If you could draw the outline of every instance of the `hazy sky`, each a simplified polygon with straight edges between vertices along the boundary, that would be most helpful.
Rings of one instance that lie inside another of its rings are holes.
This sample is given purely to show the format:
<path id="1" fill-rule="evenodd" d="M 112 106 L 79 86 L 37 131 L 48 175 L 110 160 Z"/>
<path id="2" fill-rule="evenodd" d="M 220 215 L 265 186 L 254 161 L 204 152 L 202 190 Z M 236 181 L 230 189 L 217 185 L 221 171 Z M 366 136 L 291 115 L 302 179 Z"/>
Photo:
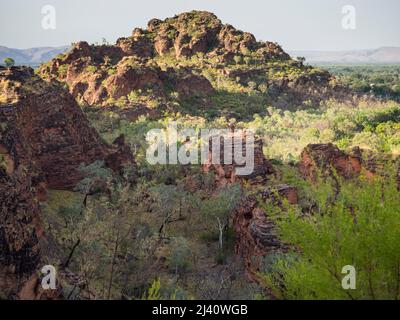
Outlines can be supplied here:
<path id="1" fill-rule="evenodd" d="M 286 50 L 344 50 L 374 48 L 382 46 L 400 46 L 400 0 L 136 0 L 2 0 L 0 4 L 0 45 L 16 48 L 26 48 L 38 46 L 53 46 L 68 45 L 73 42 L 84 40 L 92 43 L 105 38 L 112 43 L 119 37 L 129 35 L 134 27 L 144 27 L 152 17 L 165 18 L 184 11 L 196 10 L 205 10 L 213 12 L 225 23 L 229 23 L 240 29 L 253 33 L 259 39 L 279 42 Z M 41 12 L 42 7 L 49 4 L 56 8 L 56 30 L 44 30 L 41 25 L 43 16 Z M 346 30 L 342 28 L 342 9 L 343 5 L 353 5 L 356 10 L 356 30 Z"/>

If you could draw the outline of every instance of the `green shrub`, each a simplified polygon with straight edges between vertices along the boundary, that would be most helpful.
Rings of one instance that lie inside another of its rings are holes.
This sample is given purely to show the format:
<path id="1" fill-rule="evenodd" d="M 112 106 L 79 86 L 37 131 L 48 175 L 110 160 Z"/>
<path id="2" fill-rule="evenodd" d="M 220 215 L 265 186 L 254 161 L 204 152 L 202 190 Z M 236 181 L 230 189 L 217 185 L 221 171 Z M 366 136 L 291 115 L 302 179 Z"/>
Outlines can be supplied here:
<path id="1" fill-rule="evenodd" d="M 243 57 L 241 56 L 234 56 L 234 58 L 233 58 L 236 64 L 240 64 L 243 63 Z"/>
<path id="2" fill-rule="evenodd" d="M 277 297 L 283 299 L 400 299 L 400 275 L 399 271 L 400 261 L 400 202 L 395 179 L 385 179 L 375 178 L 374 182 L 363 180 L 343 183 L 337 200 L 333 202 L 328 188 L 323 187 L 322 181 L 317 188 L 317 209 L 305 215 L 292 206 L 283 210 L 269 207 L 267 212 L 275 211 L 274 219 L 282 240 L 291 245 L 290 259 L 284 258 L 273 263 L 272 269 L 265 273 L 265 281 Z M 342 268 L 347 265 L 355 266 L 356 272 L 356 289 L 346 290 L 342 288 Z"/>
<path id="3" fill-rule="evenodd" d="M 95 73 L 97 71 L 97 67 L 92 65 L 90 65 L 86 67 L 86 71 L 90 73 Z"/>
<path id="4" fill-rule="evenodd" d="M 63 78 L 66 77 L 69 65 L 65 64 L 66 65 L 60 65 L 58 69 L 58 76 Z"/>
<path id="5" fill-rule="evenodd" d="M 177 274 L 187 271 L 191 265 L 190 261 L 191 257 L 191 250 L 188 242 L 185 238 L 179 237 L 174 239 L 173 239 L 169 256 L 167 258 L 167 263 L 170 269 L 174 271 L 176 275 Z"/>

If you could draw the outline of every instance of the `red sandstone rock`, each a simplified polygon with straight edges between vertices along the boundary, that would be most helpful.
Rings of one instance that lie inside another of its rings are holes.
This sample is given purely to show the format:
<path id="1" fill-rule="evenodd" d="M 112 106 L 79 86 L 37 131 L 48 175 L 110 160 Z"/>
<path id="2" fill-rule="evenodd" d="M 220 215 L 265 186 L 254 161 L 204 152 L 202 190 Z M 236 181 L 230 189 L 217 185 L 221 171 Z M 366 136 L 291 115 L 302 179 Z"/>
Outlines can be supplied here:
<path id="1" fill-rule="evenodd" d="M 300 172 L 306 177 L 307 177 L 314 181 L 317 179 L 318 175 L 326 176 L 331 175 L 335 172 L 340 176 L 346 178 L 351 178 L 360 174 L 362 167 L 362 161 L 359 157 L 348 155 L 332 144 L 310 144 L 302 151 L 299 167 Z"/>
<path id="2" fill-rule="evenodd" d="M 211 84 L 206 78 L 202 76 L 196 75 L 188 71 L 187 71 L 186 75 L 184 75 L 177 77 L 176 85 L 176 89 L 179 94 L 183 97 L 199 96 L 210 95 L 214 93 L 215 91 Z"/>
<path id="3" fill-rule="evenodd" d="M 123 61 L 118 65 L 117 74 L 110 76 L 105 82 L 105 86 L 110 97 L 117 99 L 123 96 L 126 96 L 130 93 L 135 90 L 142 89 L 151 88 L 162 91 L 163 85 L 159 75 L 161 71 L 157 68 L 145 67 L 144 66 L 137 68 L 129 64 L 128 60 L 124 61 Z"/>
<path id="4" fill-rule="evenodd" d="M 244 176 L 238 176 L 236 173 L 236 168 L 240 166 L 232 159 L 231 164 L 224 164 L 224 139 L 221 140 L 220 164 L 215 164 L 218 162 L 213 159 L 212 144 L 210 140 L 210 149 L 209 156 L 206 162 L 203 166 L 203 172 L 214 172 L 216 175 L 216 181 L 218 186 L 222 186 L 230 183 L 234 183 L 240 181 L 247 181 L 252 184 L 264 184 L 268 179 L 268 175 L 273 174 L 274 170 L 272 165 L 265 157 L 263 153 L 263 142 L 259 139 L 255 139 L 253 146 L 248 146 L 249 150 L 254 149 L 254 168 L 251 174 Z M 224 137 L 230 139 L 233 143 L 234 137 L 240 134 L 240 138 L 242 142 L 242 146 L 236 145 L 234 146 L 234 150 L 242 150 L 245 155 L 246 145 L 246 133 L 244 132 L 238 133 L 230 132 Z"/>
<path id="5" fill-rule="evenodd" d="M 250 280 L 260 282 L 258 275 L 264 257 L 268 254 L 275 252 L 281 252 L 287 250 L 286 246 L 281 243 L 275 231 L 275 225 L 268 217 L 268 213 L 260 208 L 257 196 L 252 195 L 245 198 L 239 205 L 235 212 L 234 219 L 234 226 L 237 236 L 237 240 L 235 248 L 237 253 L 243 257 L 247 273 Z M 281 205 L 281 198 L 286 198 L 289 204 L 293 205 L 297 204 L 297 189 L 287 185 L 276 185 L 278 186 L 266 188 L 261 194 L 263 201 L 271 201 L 276 205 Z"/>
<path id="6" fill-rule="evenodd" d="M 167 53 L 168 53 L 172 46 L 172 43 L 170 39 L 166 36 L 162 35 L 158 35 L 155 39 L 155 44 L 154 44 L 156 52 L 161 56 L 163 56 Z"/>
<path id="7" fill-rule="evenodd" d="M 224 25 L 214 14 L 203 11 L 194 11 L 181 14 L 163 21 L 153 18 L 148 24 L 147 30 L 137 28 L 133 30 L 132 36 L 118 39 L 115 45 L 104 45 L 98 46 L 90 45 L 86 42 L 79 42 L 64 56 L 58 57 L 40 69 L 40 73 L 43 78 L 60 80 L 68 85 L 73 96 L 91 105 L 112 105 L 113 99 L 126 98 L 131 91 L 140 89 L 144 90 L 152 89 L 157 96 L 166 97 L 171 89 L 183 94 L 182 99 L 201 92 L 205 95 L 214 94 L 211 83 L 205 78 L 195 74 L 191 71 L 183 73 L 178 71 L 178 65 L 171 69 L 166 76 L 155 63 L 150 64 L 157 55 L 163 56 L 169 53 L 175 54 L 177 59 L 186 59 L 198 54 L 210 57 L 215 55 L 221 63 L 232 63 L 236 55 L 240 56 L 251 53 L 255 54 L 266 59 L 291 59 L 277 44 L 258 42 L 252 34 L 238 30 L 229 25 Z M 129 104 L 128 99 L 121 100 Z"/>

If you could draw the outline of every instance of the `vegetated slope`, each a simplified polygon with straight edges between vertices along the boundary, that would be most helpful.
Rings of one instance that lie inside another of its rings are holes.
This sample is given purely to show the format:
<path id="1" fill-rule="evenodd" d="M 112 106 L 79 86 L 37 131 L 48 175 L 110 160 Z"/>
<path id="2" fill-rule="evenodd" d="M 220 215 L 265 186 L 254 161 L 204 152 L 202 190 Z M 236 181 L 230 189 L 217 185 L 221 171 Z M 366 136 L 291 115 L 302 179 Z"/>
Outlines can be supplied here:
<path id="1" fill-rule="evenodd" d="M 78 168 L 83 164 L 90 164 L 97 160 L 103 161 L 117 172 L 122 171 L 125 164 L 134 165 L 133 157 L 129 149 L 119 146 L 108 146 L 91 126 L 71 95 L 56 83 L 47 83 L 34 74 L 33 69 L 24 67 L 13 67 L 9 69 L 0 67 L 0 201 L 0 291 L 7 296 L 15 294 L 22 298 L 33 298 L 36 293 L 37 269 L 42 268 L 39 264 L 41 260 L 39 241 L 44 232 L 38 201 L 45 201 L 45 192 L 46 188 L 71 190 L 84 178 Z"/>
<path id="2" fill-rule="evenodd" d="M 162 20 L 154 19 L 149 21 L 147 29 L 134 29 L 131 36 L 118 39 L 115 45 L 94 46 L 84 42 L 77 43 L 69 52 L 43 65 L 38 73 L 45 79 L 56 79 L 68 85 L 70 91 L 78 101 L 92 105 L 100 105 L 119 110 L 132 119 L 143 113 L 154 114 L 163 110 L 176 111 L 209 116 L 222 115 L 244 118 L 255 113 L 263 113 L 264 105 L 268 103 L 281 108 L 298 108 L 318 105 L 321 100 L 333 97 L 344 99 L 348 98 L 347 91 L 336 83 L 335 78 L 325 71 L 305 65 L 300 61 L 294 60 L 276 43 L 257 41 L 251 33 L 241 31 L 228 24 L 224 24 L 212 13 L 200 11 L 193 11 Z"/>

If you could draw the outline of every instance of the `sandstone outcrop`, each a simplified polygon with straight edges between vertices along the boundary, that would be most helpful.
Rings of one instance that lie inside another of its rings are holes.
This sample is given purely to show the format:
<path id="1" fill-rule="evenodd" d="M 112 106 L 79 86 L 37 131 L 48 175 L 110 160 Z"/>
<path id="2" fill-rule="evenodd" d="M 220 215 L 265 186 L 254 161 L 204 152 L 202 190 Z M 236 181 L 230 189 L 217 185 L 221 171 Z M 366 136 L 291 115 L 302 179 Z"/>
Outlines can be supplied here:
<path id="1" fill-rule="evenodd" d="M 260 207 L 259 198 L 263 201 L 271 202 L 275 205 L 282 205 L 282 199 L 286 199 L 290 205 L 296 205 L 298 200 L 297 189 L 294 187 L 286 185 L 276 185 L 278 186 L 267 187 L 257 195 L 251 195 L 246 197 L 235 210 L 234 219 L 234 228 L 238 238 L 235 248 L 237 254 L 243 256 L 248 278 L 253 281 L 259 282 L 258 273 L 262 265 L 263 259 L 266 255 L 276 252 L 281 252 L 287 249 L 285 245 L 281 243 L 275 231 L 275 225 L 268 217 L 268 213 Z"/>
<path id="2" fill-rule="evenodd" d="M 33 165 L 34 169 L 46 183 L 49 188 L 56 189 L 72 189 L 82 178 L 77 168 L 82 164 L 89 164 L 97 160 L 105 160 L 119 151 L 117 146 L 108 146 L 101 139 L 95 130 L 91 128 L 88 121 L 72 97 L 56 84 L 46 83 L 34 74 L 31 68 L 16 68 L 9 69 L 0 69 L 0 81 L 14 87 L 14 95 L 17 99 L 6 101 L 2 106 L 2 121 L 9 129 L 2 134 L 3 146 L 10 153 L 10 148 L 14 148 L 12 155 L 16 169 L 20 165 Z M 133 156 L 128 154 L 120 163 L 117 158 L 114 164 L 115 168 L 121 168 L 126 163 L 133 163 Z M 14 142 L 18 139 L 19 143 Z"/>
<path id="3" fill-rule="evenodd" d="M 42 67 L 40 74 L 45 79 L 55 79 L 68 84 L 70 93 L 78 100 L 91 105 L 113 106 L 121 97 L 128 108 L 130 106 L 130 93 L 151 91 L 152 95 L 166 100 L 169 90 L 175 90 L 181 99 L 194 96 L 206 96 L 214 93 L 213 87 L 205 77 L 194 73 L 189 68 L 170 68 L 165 72 L 154 62 L 144 59 L 142 55 L 129 51 L 117 51 L 117 55 L 110 59 L 117 62 L 111 65 L 104 62 L 97 63 L 97 57 L 101 55 L 97 52 L 91 56 L 85 56 L 86 53 L 76 54 L 82 50 L 77 50 L 75 46 L 63 60 L 55 59 L 48 65 Z M 76 45 L 81 48 L 83 44 Z M 120 39 L 118 45 L 122 45 Z"/>
<path id="4" fill-rule="evenodd" d="M 29 172 L 30 168 L 19 166 L 11 172 L 0 166 L 0 201 L 1 205 L 0 210 L 0 290 L 4 296 L 10 296 L 20 291 L 23 287 L 23 285 L 35 271 L 38 266 L 40 259 L 40 252 L 39 239 L 42 234 L 42 229 L 40 223 L 40 212 L 38 202 L 36 201 L 33 186 L 34 180 Z M 12 161 L 11 155 L 9 161 Z"/>
<path id="5" fill-rule="evenodd" d="M 398 157 L 394 157 L 389 154 L 380 154 L 369 150 L 365 150 L 358 147 L 355 147 L 346 153 L 333 144 L 310 144 L 303 150 L 298 167 L 300 172 L 304 177 L 310 179 L 313 183 L 319 178 L 324 179 L 328 177 L 334 177 L 337 194 L 340 189 L 340 184 L 335 177 L 337 176 L 347 180 L 359 177 L 361 173 L 365 178 L 373 180 L 376 177 L 392 178 L 394 174 L 397 180 L 398 190 L 400 190 L 400 163 Z"/>
<path id="6" fill-rule="evenodd" d="M 362 160 L 359 156 L 347 154 L 334 145 L 330 143 L 328 144 L 310 144 L 304 149 L 301 155 L 301 159 L 299 165 L 299 170 L 302 175 L 309 178 L 314 182 L 319 176 L 324 177 L 331 176 L 336 173 L 339 176 L 348 179 L 358 176 L 361 172 L 362 168 Z"/>
<path id="7" fill-rule="evenodd" d="M 265 184 L 268 179 L 268 175 L 275 173 L 272 164 L 265 157 L 263 153 L 263 142 L 259 139 L 255 138 L 252 145 L 246 145 L 246 131 L 231 131 L 224 135 L 210 139 L 208 159 L 203 166 L 203 172 L 214 172 L 215 174 L 216 182 L 218 187 L 223 186 L 229 183 L 233 183 L 242 181 L 246 181 L 252 184 Z M 254 158 L 254 164 L 252 164 L 253 169 L 250 174 L 242 175 L 237 174 L 236 169 L 246 165 L 236 163 L 233 153 L 238 152 L 245 156 L 247 150 L 253 150 Z M 212 149 L 213 145 L 212 140 L 216 138 L 221 140 L 220 153 L 221 154 L 217 155 L 220 159 L 214 159 Z M 226 141 L 232 143 L 233 149 L 232 155 L 228 161 L 230 163 L 226 163 L 224 153 Z"/>
<path id="8" fill-rule="evenodd" d="M 183 69 L 185 70 L 180 70 L 178 74 L 171 72 L 169 76 L 172 83 L 175 83 L 176 90 L 181 97 L 206 96 L 211 95 L 215 93 L 215 91 L 211 84 L 205 77 L 200 75 L 196 75 L 192 73 L 187 69 Z"/>

